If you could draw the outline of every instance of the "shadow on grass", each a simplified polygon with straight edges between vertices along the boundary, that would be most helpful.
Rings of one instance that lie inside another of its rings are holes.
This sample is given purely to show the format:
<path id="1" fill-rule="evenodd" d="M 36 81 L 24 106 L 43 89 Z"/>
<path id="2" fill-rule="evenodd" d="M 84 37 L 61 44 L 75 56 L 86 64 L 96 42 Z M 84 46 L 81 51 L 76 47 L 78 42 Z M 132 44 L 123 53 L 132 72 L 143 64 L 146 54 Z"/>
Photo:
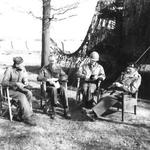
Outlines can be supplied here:
<path id="1" fill-rule="evenodd" d="M 98 118 L 97 120 L 102 121 L 109 122 L 107 123 L 121 124 L 135 127 L 139 128 L 140 127 L 147 129 L 149 129 L 150 131 L 150 125 L 149 125 L 142 123 L 131 123 L 133 122 L 129 123 L 129 121 L 123 121 L 125 122 L 121 121 L 121 117 L 120 116 L 120 121 L 115 119 L 114 117 L 109 117 L 109 118 L 106 116 L 102 118 Z M 116 117 L 117 119 L 117 116 Z"/>

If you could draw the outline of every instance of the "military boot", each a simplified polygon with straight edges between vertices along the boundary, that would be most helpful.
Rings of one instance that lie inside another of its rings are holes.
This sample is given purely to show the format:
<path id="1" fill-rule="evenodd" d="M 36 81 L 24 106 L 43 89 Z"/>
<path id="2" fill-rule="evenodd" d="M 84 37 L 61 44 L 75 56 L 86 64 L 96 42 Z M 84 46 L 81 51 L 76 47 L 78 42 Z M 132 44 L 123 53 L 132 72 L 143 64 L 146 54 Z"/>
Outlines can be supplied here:
<path id="1" fill-rule="evenodd" d="M 69 109 L 68 108 L 64 108 L 64 117 L 67 119 L 71 119 L 71 114 L 69 113 Z"/>

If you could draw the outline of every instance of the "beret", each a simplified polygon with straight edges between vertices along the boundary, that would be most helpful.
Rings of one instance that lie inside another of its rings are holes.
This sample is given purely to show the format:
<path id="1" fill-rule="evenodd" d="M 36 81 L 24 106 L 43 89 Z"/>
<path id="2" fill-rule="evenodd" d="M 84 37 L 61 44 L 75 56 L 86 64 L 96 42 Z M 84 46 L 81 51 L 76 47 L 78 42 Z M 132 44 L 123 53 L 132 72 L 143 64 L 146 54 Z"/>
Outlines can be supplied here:
<path id="1" fill-rule="evenodd" d="M 13 60 L 14 64 L 18 64 L 18 65 L 22 63 L 23 62 L 23 58 L 21 57 L 14 57 Z"/>

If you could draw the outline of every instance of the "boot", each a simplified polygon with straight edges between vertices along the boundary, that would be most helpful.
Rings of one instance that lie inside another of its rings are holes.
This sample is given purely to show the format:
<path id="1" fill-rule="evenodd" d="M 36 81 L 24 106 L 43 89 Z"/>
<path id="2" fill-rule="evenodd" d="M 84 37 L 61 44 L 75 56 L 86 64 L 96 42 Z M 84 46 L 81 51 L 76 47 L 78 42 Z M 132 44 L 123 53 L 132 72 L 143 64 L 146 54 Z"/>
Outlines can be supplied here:
<path id="1" fill-rule="evenodd" d="M 64 108 L 64 117 L 67 119 L 71 119 L 71 114 L 69 113 L 69 109 L 68 108 Z"/>
<path id="2" fill-rule="evenodd" d="M 50 118 L 53 119 L 55 119 L 56 115 L 56 107 L 52 106 L 52 113 L 50 114 Z"/>
<path id="3" fill-rule="evenodd" d="M 23 122 L 31 126 L 36 126 L 37 125 L 35 120 L 32 116 L 24 119 L 23 118 Z"/>

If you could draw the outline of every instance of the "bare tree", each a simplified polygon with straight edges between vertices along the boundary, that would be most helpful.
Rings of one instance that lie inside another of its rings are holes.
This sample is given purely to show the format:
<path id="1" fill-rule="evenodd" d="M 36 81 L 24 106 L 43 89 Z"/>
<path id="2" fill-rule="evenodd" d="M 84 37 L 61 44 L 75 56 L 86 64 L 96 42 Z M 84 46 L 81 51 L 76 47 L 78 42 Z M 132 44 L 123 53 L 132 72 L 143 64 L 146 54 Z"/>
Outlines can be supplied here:
<path id="1" fill-rule="evenodd" d="M 51 8 L 50 6 L 51 0 L 43 0 L 43 11 L 42 26 L 42 49 L 41 62 L 41 66 L 49 64 L 48 63 L 48 59 L 50 48 L 50 20 L 51 20 L 50 16 L 50 12 Z"/>
<path id="2" fill-rule="evenodd" d="M 77 8 L 79 4 L 78 2 L 56 9 L 53 7 L 51 7 L 51 0 L 43 0 L 43 15 L 41 19 L 41 17 L 37 17 L 32 11 L 26 12 L 27 13 L 30 15 L 32 15 L 34 18 L 42 20 L 42 49 L 41 62 L 41 66 L 49 64 L 48 63 L 48 58 L 50 51 L 50 25 L 51 21 L 59 21 L 70 18 L 75 16 L 77 15 L 73 12 L 70 11 L 72 11 L 76 8 Z M 51 9 L 53 13 L 52 15 L 51 14 Z M 51 16 L 52 16 L 53 17 L 49 17 Z"/>
<path id="3" fill-rule="evenodd" d="M 48 63 L 48 57 L 51 52 L 50 51 L 50 25 L 51 21 L 60 21 L 71 18 L 72 17 L 76 16 L 76 13 L 73 11 L 78 7 L 79 3 L 80 2 L 76 2 L 68 5 L 64 5 L 63 7 L 56 8 L 53 6 L 51 6 L 51 0 L 40 0 L 38 1 L 42 2 L 42 11 L 43 9 L 42 18 L 41 16 L 37 16 L 32 10 L 26 10 L 22 8 L 18 7 L 14 7 L 10 8 L 20 13 L 25 13 L 29 15 L 30 15 L 36 19 L 38 19 L 42 21 L 42 47 L 41 62 L 41 66 L 49 64 Z M 0 14 L 1 16 L 1 11 Z"/>

